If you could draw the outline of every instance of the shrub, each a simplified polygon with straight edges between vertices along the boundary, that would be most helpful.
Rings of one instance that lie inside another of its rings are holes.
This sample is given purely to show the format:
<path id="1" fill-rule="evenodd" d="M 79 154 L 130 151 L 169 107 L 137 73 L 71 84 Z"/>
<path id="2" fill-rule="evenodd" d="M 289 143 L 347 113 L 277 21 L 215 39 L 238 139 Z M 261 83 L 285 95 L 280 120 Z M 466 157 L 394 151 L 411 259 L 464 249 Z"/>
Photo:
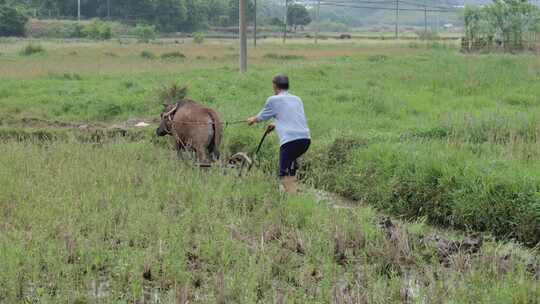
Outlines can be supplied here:
<path id="1" fill-rule="evenodd" d="M 217 25 L 218 23 L 220 26 L 224 26 L 224 27 L 229 25 L 230 24 L 230 20 L 229 16 L 225 15 L 222 15 L 218 17 Z"/>
<path id="2" fill-rule="evenodd" d="M 126 35 L 133 34 L 133 27 L 115 22 L 91 20 L 93 21 L 80 21 L 82 22 L 66 20 L 38 20 L 34 19 L 29 22 L 27 34 L 32 37 L 41 38 L 58 38 L 62 39 L 79 38 L 89 38 L 99 40 L 108 39 L 116 34 L 120 33 Z"/>
<path id="3" fill-rule="evenodd" d="M 32 20 L 29 24 L 27 34 L 32 37 L 39 38 L 85 38 L 84 26 L 81 22 L 61 20 Z"/>
<path id="4" fill-rule="evenodd" d="M 268 22 L 270 25 L 277 27 L 282 27 L 284 23 L 283 23 L 282 19 L 278 18 L 279 17 L 275 17 L 271 18 Z"/>
<path id="5" fill-rule="evenodd" d="M 0 5 L 0 36 L 24 36 L 26 31 L 26 25 L 29 19 L 24 13 L 17 9 L 6 5 Z"/>
<path id="6" fill-rule="evenodd" d="M 205 38 L 205 37 L 204 33 L 200 32 L 196 32 L 193 36 L 193 41 L 197 44 L 202 44 L 204 42 Z"/>
<path id="7" fill-rule="evenodd" d="M 346 32 L 348 31 L 348 27 L 344 24 L 343 23 L 339 23 L 327 21 L 325 22 L 321 22 L 320 24 L 320 28 L 325 29 L 325 31 L 331 32 L 335 32 L 339 33 L 342 32 Z"/>
<path id="8" fill-rule="evenodd" d="M 371 55 L 367 58 L 369 62 L 375 62 L 373 63 L 384 62 L 386 61 L 390 58 L 386 55 Z"/>
<path id="9" fill-rule="evenodd" d="M 41 45 L 37 44 L 33 44 L 31 43 L 26 46 L 20 51 L 20 55 L 25 56 L 30 56 L 35 54 L 44 53 L 45 53 L 45 50 Z"/>
<path id="10" fill-rule="evenodd" d="M 107 40 L 112 38 L 112 29 L 110 25 L 104 22 L 98 20 L 94 20 L 94 21 L 85 26 L 83 30 L 84 34 L 84 36 L 90 38 L 90 39 L 101 40 Z"/>
<path id="11" fill-rule="evenodd" d="M 187 57 L 179 51 L 176 51 L 174 52 L 163 53 L 161 56 L 161 59 L 182 59 Z"/>
<path id="12" fill-rule="evenodd" d="M 431 31 L 416 31 L 416 35 L 418 36 L 420 40 L 435 40 L 439 37 L 437 32 Z"/>
<path id="13" fill-rule="evenodd" d="M 146 50 L 141 52 L 141 57 L 147 59 L 155 59 L 158 57 L 155 54 L 150 51 L 146 51 Z"/>
<path id="14" fill-rule="evenodd" d="M 155 40 L 157 36 L 155 26 L 152 25 L 148 25 L 138 24 L 135 29 L 135 34 L 138 39 L 139 42 L 147 43 L 153 40 Z"/>
<path id="15" fill-rule="evenodd" d="M 68 33 L 68 38 L 85 38 L 84 27 L 82 24 L 78 23 L 74 23 L 68 26 L 67 25 Z"/>

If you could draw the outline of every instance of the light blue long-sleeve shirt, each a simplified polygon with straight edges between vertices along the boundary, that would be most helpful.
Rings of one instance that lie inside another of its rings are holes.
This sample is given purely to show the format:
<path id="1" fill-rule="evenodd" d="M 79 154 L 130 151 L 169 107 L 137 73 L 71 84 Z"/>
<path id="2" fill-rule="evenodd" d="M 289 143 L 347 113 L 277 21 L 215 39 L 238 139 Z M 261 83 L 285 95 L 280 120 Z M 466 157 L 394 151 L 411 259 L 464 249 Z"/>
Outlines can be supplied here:
<path id="1" fill-rule="evenodd" d="M 273 119 L 275 123 L 278 136 L 280 140 L 280 145 L 299 139 L 310 139 L 310 133 L 304 111 L 303 102 L 299 97 L 292 95 L 285 91 L 284 91 L 279 94 L 268 98 L 262 110 L 257 116 L 257 120 L 262 121 Z"/>

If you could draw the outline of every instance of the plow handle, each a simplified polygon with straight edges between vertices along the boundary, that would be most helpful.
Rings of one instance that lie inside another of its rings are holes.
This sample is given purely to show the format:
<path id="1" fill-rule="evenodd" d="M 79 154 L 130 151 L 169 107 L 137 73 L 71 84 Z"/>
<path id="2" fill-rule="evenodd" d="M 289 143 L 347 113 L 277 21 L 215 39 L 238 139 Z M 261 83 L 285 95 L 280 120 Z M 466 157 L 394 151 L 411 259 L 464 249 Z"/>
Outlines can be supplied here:
<path id="1" fill-rule="evenodd" d="M 253 162 L 249 165 L 248 170 L 249 172 L 254 164 L 255 158 L 258 154 L 259 153 L 262 146 L 268 134 L 270 134 L 273 130 L 273 128 L 267 128 L 265 131 L 253 156 Z"/>

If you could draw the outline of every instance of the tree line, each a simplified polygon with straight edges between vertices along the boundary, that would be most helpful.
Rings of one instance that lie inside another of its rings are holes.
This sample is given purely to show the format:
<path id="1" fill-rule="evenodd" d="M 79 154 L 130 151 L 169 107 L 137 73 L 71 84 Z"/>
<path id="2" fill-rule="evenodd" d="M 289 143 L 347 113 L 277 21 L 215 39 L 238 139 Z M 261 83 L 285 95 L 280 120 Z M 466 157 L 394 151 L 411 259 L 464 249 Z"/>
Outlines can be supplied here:
<path id="1" fill-rule="evenodd" d="M 509 50 L 517 50 L 526 48 L 527 44 L 538 40 L 540 31 L 540 8 L 530 3 L 526 0 L 493 0 L 493 3 L 482 7 L 467 7 L 464 12 L 465 36 L 462 46 L 464 50 L 472 51 L 495 47 L 500 47 Z"/>
<path id="2" fill-rule="evenodd" d="M 83 19 L 99 18 L 125 22 L 154 24 L 160 31 L 168 32 L 179 31 L 192 31 L 215 25 L 230 26 L 238 23 L 238 0 L 81 0 L 81 15 Z M 13 6 L 24 8 L 29 15 L 40 18 L 69 19 L 75 19 L 78 13 L 77 0 L 3 0 Z M 248 18 L 253 19 L 254 11 L 253 0 L 248 0 Z"/>
<path id="3" fill-rule="evenodd" d="M 239 19 L 239 0 L 81 0 L 81 18 L 87 19 L 97 18 L 116 21 L 127 22 L 133 24 L 148 24 L 155 25 L 158 30 L 164 32 L 189 32 L 206 29 L 211 26 L 218 26 L 225 27 L 238 25 Z M 38 18 L 63 19 L 76 19 L 78 14 L 78 5 L 77 0 L 0 0 L 1 5 L 24 12 L 26 16 Z M 259 1 L 258 16 L 260 23 L 274 24 L 283 19 L 283 8 L 280 2 L 274 1 Z M 289 25 L 295 27 L 308 24 L 311 20 L 308 10 L 304 6 L 295 4 L 289 7 Z M 253 22 L 255 14 L 254 0 L 247 0 L 247 18 L 249 22 Z"/>

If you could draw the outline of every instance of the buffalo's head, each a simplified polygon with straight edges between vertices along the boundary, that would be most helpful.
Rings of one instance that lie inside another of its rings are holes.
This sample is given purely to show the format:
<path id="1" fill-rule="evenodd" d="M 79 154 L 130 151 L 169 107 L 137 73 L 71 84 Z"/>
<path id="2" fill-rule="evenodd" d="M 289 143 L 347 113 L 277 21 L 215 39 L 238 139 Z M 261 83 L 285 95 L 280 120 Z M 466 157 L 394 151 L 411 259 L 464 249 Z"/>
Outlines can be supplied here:
<path id="1" fill-rule="evenodd" d="M 156 130 L 156 135 L 159 136 L 171 135 L 172 134 L 172 130 L 173 118 L 175 114 L 178 107 L 178 104 L 163 104 L 164 107 L 161 114 L 161 122 L 159 126 Z"/>

